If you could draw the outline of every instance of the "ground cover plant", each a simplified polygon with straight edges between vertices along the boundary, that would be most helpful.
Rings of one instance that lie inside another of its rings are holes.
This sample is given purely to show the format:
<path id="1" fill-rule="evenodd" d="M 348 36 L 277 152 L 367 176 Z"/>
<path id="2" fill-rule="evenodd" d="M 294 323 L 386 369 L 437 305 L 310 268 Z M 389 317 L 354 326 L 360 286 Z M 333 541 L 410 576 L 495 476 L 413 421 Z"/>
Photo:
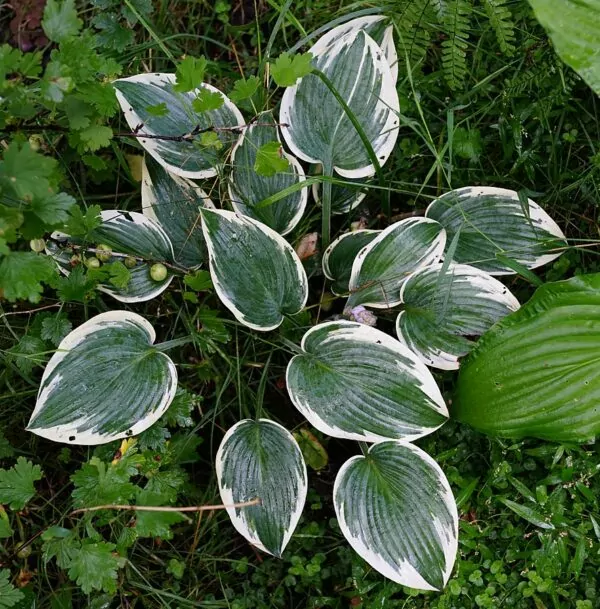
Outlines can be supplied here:
<path id="1" fill-rule="evenodd" d="M 0 444 L 0 606 L 251 607 L 596 606 L 598 546 L 595 353 L 597 144 L 596 98 L 581 78 L 562 63 L 534 16 L 547 28 L 560 55 L 594 88 L 598 69 L 583 47 L 596 35 L 590 26 L 577 49 L 567 32 L 583 16 L 574 5 L 564 28 L 542 2 L 520 3 L 420 0 L 377 5 L 304 3 L 196 5 L 129 3 L 19 3 L 1 16 L 7 43 L 0 48 L 1 254 L 3 393 Z"/>

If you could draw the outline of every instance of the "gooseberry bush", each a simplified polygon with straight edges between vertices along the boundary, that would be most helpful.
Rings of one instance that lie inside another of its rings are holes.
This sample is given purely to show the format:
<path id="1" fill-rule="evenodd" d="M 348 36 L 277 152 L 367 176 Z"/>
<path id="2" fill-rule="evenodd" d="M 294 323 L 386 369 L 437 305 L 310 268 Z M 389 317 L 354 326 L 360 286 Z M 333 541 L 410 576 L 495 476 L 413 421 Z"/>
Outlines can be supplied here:
<path id="1" fill-rule="evenodd" d="M 309 193 L 321 215 L 322 270 L 334 294 L 347 300 L 342 314 L 308 329 L 300 344 L 285 343 L 293 354 L 287 367 L 286 384 L 291 403 L 319 432 L 360 443 L 363 454 L 350 458 L 338 472 L 332 495 L 340 529 L 354 550 L 385 577 L 416 589 L 441 590 L 449 579 L 458 549 L 458 513 L 449 483 L 435 459 L 413 443 L 446 423 L 450 413 L 431 369 L 459 372 L 456 417 L 487 432 L 513 436 L 528 434 L 582 440 L 600 430 L 592 399 L 597 380 L 589 387 L 591 353 L 568 339 L 570 359 L 560 362 L 566 319 L 588 313 L 598 287 L 598 276 L 543 287 L 525 308 L 498 277 L 517 274 L 530 278 L 533 270 L 557 258 L 568 246 L 563 232 L 542 208 L 523 194 L 489 185 L 464 186 L 433 200 L 422 217 L 404 218 L 379 231 L 361 227 L 331 239 L 332 217 L 350 213 L 381 176 L 381 169 L 394 150 L 402 117 L 397 91 L 398 65 L 392 27 L 384 15 L 355 18 L 330 29 L 303 55 L 284 54 L 271 64 L 270 77 L 284 90 L 279 107 L 262 109 L 250 122 L 233 102 L 251 98 L 261 84 L 257 77 L 247 78 L 230 98 L 204 81 L 206 60 L 186 57 L 174 73 L 146 73 L 114 80 L 116 96 L 133 137 L 146 152 L 142 170 L 142 213 L 106 209 L 67 223 L 32 249 L 53 260 L 65 276 L 80 273 L 84 264 L 102 291 L 118 302 L 135 304 L 153 299 L 169 288 L 174 276 L 183 275 L 200 290 L 212 289 L 238 322 L 257 332 L 274 331 L 307 307 L 310 280 L 302 260 L 285 236 L 298 228 L 309 207 Z M 27 430 L 53 441 L 79 445 L 97 445 L 138 435 L 165 415 L 177 392 L 178 370 L 167 351 L 188 341 L 186 336 L 158 344 L 153 326 L 138 313 L 118 309 L 98 314 L 65 336 L 47 365 Z M 306 463 L 295 437 L 279 423 L 260 417 L 241 420 L 225 433 L 214 463 L 222 500 L 235 528 L 253 545 L 277 557 L 282 555 L 302 514 L 308 487 Z M 571 421 L 556 393 L 556 377 L 543 372 L 550 357 L 572 375 L 568 396 L 581 405 Z M 376 312 L 397 313 L 395 337 L 376 328 Z M 197 181 L 217 178 L 227 195 L 217 199 Z M 547 392 L 539 403 L 533 398 L 542 384 Z"/>

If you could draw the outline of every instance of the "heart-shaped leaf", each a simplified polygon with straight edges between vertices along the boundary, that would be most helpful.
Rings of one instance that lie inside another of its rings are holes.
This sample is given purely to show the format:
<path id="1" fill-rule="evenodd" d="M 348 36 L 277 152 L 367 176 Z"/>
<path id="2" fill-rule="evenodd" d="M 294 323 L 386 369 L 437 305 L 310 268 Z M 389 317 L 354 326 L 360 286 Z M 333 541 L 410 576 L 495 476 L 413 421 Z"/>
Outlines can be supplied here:
<path id="1" fill-rule="evenodd" d="M 333 45 L 341 38 L 348 33 L 352 33 L 362 30 L 368 34 L 381 48 L 390 67 L 394 81 L 396 83 L 398 76 L 398 61 L 396 49 L 393 38 L 393 26 L 390 22 L 389 18 L 383 15 L 368 15 L 356 18 L 346 22 L 333 28 L 323 35 L 318 41 L 319 49 L 324 49 Z"/>
<path id="2" fill-rule="evenodd" d="M 539 288 L 529 302 L 491 328 L 480 340 L 475 348 L 461 364 L 452 410 L 457 419 L 485 433 L 512 438 L 531 436 L 561 442 L 580 442 L 588 440 L 600 433 L 600 378 L 598 360 L 600 349 L 600 273 L 576 277 L 567 281 L 546 284 Z"/>
<path id="3" fill-rule="evenodd" d="M 171 262 L 174 258 L 172 245 L 167 235 L 160 226 L 142 214 L 117 210 L 106 210 L 101 212 L 102 223 L 90 232 L 85 240 L 60 233 L 53 234 L 55 240 L 48 243 L 48 253 L 56 260 L 64 274 L 68 275 L 70 271 L 70 258 L 75 252 L 92 257 L 94 252 L 86 252 L 86 246 L 95 249 L 99 245 L 109 246 L 112 250 L 112 256 L 108 262 L 124 261 L 126 257 L 135 258 L 134 265 L 129 270 L 130 276 L 126 286 L 121 288 L 103 282 L 97 289 L 110 295 L 120 302 L 129 303 L 141 302 L 153 299 L 167 289 L 173 278 L 172 272 L 168 272 L 164 280 L 157 281 L 150 275 L 150 268 L 154 262 Z M 71 244 L 84 249 L 74 249 Z"/>
<path id="4" fill-rule="evenodd" d="M 307 488 L 307 475 L 306 466 L 298 444 L 290 433 L 280 425 L 267 419 L 253 420 L 245 419 L 233 426 L 224 437 L 216 455 L 216 468 L 221 497 L 224 504 L 229 505 L 248 502 L 258 498 L 260 504 L 244 507 L 228 507 L 227 511 L 236 530 L 252 544 L 273 555 L 280 557 L 295 530 L 306 500 Z"/>
<path id="5" fill-rule="evenodd" d="M 349 287 L 351 294 L 348 300 L 347 309 L 360 305 L 378 308 L 390 308 L 400 303 L 400 286 L 409 274 L 421 268 L 438 262 L 443 254 L 446 241 L 446 233 L 440 223 L 424 218 L 408 218 L 391 225 L 383 231 L 372 241 L 359 252 L 353 264 Z"/>
<path id="6" fill-rule="evenodd" d="M 159 419 L 173 400 L 177 386 L 177 371 L 170 358 L 153 347 L 155 333 L 151 324 L 141 316 L 127 311 L 112 311 L 97 315 L 80 326 L 64 338 L 44 371 L 35 408 L 27 428 L 31 432 L 54 441 L 82 445 L 98 445 L 139 434 Z"/>
<path id="7" fill-rule="evenodd" d="M 349 290 L 349 283 L 353 264 L 356 257 L 360 250 L 373 241 L 381 231 L 373 230 L 359 230 L 346 233 L 337 238 L 325 251 L 322 259 L 323 271 L 326 277 L 334 282 L 331 287 L 333 293 L 339 295 L 347 294 Z"/>
<path id="8" fill-rule="evenodd" d="M 565 235 L 547 213 L 531 200 L 521 201 L 517 192 L 505 189 L 490 187 L 465 187 L 447 193 L 430 204 L 426 212 L 426 217 L 434 219 L 443 225 L 447 232 L 449 244 L 459 230 L 460 232 L 453 260 L 479 268 L 493 275 L 509 275 L 516 272 L 498 258 L 499 255 L 512 259 L 530 269 L 537 268 L 559 257 L 562 252 L 555 249 L 566 246 Z"/>
<path id="9" fill-rule="evenodd" d="M 409 587 L 424 590 L 441 590 L 448 580 L 457 554 L 458 518 L 456 504 L 446 477 L 435 461 L 415 445 L 391 441 L 372 445 L 367 456 L 355 456 L 344 464 L 337 475 L 334 487 L 334 504 L 341 530 L 353 549 L 375 569 L 389 579 Z"/>
<path id="10" fill-rule="evenodd" d="M 222 93 L 210 85 L 202 84 L 200 89 L 184 93 L 174 90 L 176 79 L 175 74 L 164 73 L 140 74 L 113 82 L 119 103 L 129 126 L 136 135 L 136 139 L 153 158 L 171 172 L 182 177 L 201 179 L 216 176 L 224 154 L 238 138 L 238 128 L 244 125 L 244 119 L 237 107 Z M 202 112 L 196 112 L 193 103 L 203 93 L 214 96 L 221 96 L 223 103 L 218 108 Z M 165 112 L 156 113 L 156 107 L 166 108 Z M 207 134 L 217 136 L 210 138 L 202 138 Z"/>
<path id="11" fill-rule="evenodd" d="M 258 203 L 300 182 L 305 181 L 305 175 L 301 165 L 293 156 L 287 154 L 280 146 L 278 128 L 271 112 L 263 112 L 257 117 L 256 121 L 244 130 L 243 136 L 233 150 L 231 160 L 233 168 L 229 184 L 229 194 L 235 211 L 253 218 L 265 224 L 282 235 L 289 233 L 298 224 L 305 210 L 307 201 L 307 189 L 303 188 L 268 206 L 259 207 Z M 261 147 L 270 143 L 279 144 L 281 157 L 288 161 L 288 168 L 271 176 L 259 175 L 256 170 L 257 154 Z"/>
<path id="12" fill-rule="evenodd" d="M 405 344 L 427 365 L 446 370 L 458 369 L 460 357 L 467 355 L 475 345 L 473 338 L 480 336 L 499 320 L 519 308 L 519 303 L 507 287 L 485 272 L 470 266 L 450 264 L 446 269 L 442 263 L 418 270 L 402 284 L 400 298 L 404 306 L 397 319 L 396 328 L 399 340 Z"/>
<path id="13" fill-rule="evenodd" d="M 286 315 L 296 314 L 305 306 L 308 295 L 308 281 L 302 264 L 293 248 L 275 231 L 254 219 L 227 211 L 201 209 L 203 231 L 208 248 L 211 274 L 217 294 L 223 303 L 242 324 L 254 329 L 264 331 L 271 330 L 279 326 Z"/>
<path id="14" fill-rule="evenodd" d="M 446 421 L 448 414 L 444 401 L 432 375 L 426 367 L 409 349 L 393 338 L 376 329 L 355 322 L 335 321 L 316 325 L 304 335 L 302 342 L 303 353 L 294 356 L 288 365 L 286 378 L 289 395 L 293 403 L 315 428 L 331 436 L 369 442 L 391 439 L 413 440 L 432 432 Z"/>
<path id="15" fill-rule="evenodd" d="M 382 166 L 391 153 L 398 135 L 398 120 L 399 103 L 393 75 L 381 49 L 369 35 L 360 29 L 349 32 L 329 45 L 320 41 L 310 49 L 315 67 L 326 75 L 338 93 L 348 106 L 361 126 Z M 321 163 L 329 173 L 333 169 L 344 177 L 359 178 L 373 175 L 375 170 L 361 137 L 340 103 L 321 79 L 316 74 L 309 74 L 301 79 L 295 86 L 286 88 L 281 102 L 280 119 L 283 136 L 293 154 L 303 160 L 313 163 Z"/>
<path id="16" fill-rule="evenodd" d="M 207 252 L 201 228 L 200 207 L 215 208 L 207 194 L 192 181 L 170 173 L 152 158 L 147 156 L 142 167 L 142 184 L 141 193 L 143 214 L 161 226 L 170 239 L 173 246 L 175 260 L 184 266 L 190 268 L 196 268 L 207 260 Z"/>

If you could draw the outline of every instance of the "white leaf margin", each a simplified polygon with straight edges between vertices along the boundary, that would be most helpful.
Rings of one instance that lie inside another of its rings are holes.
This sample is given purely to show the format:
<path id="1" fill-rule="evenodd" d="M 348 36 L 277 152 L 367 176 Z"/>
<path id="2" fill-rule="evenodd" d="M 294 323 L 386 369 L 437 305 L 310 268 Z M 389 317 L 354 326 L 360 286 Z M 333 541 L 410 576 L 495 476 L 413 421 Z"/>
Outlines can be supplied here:
<path id="1" fill-rule="evenodd" d="M 162 226 L 150 218 L 141 213 L 137 212 L 121 210 L 104 210 L 99 214 L 103 224 L 107 224 L 120 217 L 126 213 L 131 218 L 134 223 L 143 226 L 151 226 L 152 230 L 159 232 L 169 245 L 171 255 L 174 256 L 172 243 Z M 99 285 L 95 288 L 101 292 L 108 294 L 116 300 L 126 304 L 130 304 L 144 302 L 151 300 L 158 296 L 168 288 L 174 277 L 172 273 L 169 273 L 168 278 L 163 282 L 157 283 L 157 287 L 143 296 L 125 296 L 105 285 Z M 61 240 L 68 239 L 70 235 L 59 231 L 54 231 L 51 236 L 54 239 Z M 68 277 L 71 271 L 55 261 L 60 272 Z M 46 247 L 45 253 L 53 258 L 55 254 Z"/>
<path id="2" fill-rule="evenodd" d="M 296 510 L 291 514 L 289 526 L 285 533 L 281 549 L 282 554 L 289 542 L 298 524 L 305 505 L 308 488 L 308 475 L 305 461 L 298 443 L 290 432 L 280 424 L 270 419 L 259 418 L 258 422 L 273 425 L 281 431 L 297 450 L 303 467 L 303 479 L 298 480 L 299 495 Z M 230 506 L 234 503 L 232 490 L 222 485 L 223 473 L 223 454 L 226 443 L 240 425 L 255 421 L 251 419 L 244 419 L 237 423 L 227 431 L 219 446 L 215 460 L 215 466 L 220 494 L 223 505 Z M 267 554 L 271 554 L 264 546 L 257 535 L 248 526 L 242 512 L 238 515 L 235 507 L 225 507 L 235 529 L 252 544 Z"/>
<path id="3" fill-rule="evenodd" d="M 383 109 L 388 114 L 386 122 L 379 135 L 385 134 L 383 141 L 375 151 L 379 161 L 380 166 L 383 166 L 393 151 L 399 132 L 398 118 L 400 110 L 399 99 L 391 69 L 386 59 L 383 51 L 372 38 L 361 29 L 353 29 L 330 45 L 323 48 L 319 40 L 308 52 L 315 56 L 327 53 L 333 58 L 340 54 L 345 46 L 350 46 L 359 35 L 365 35 L 365 52 L 363 56 L 363 61 L 370 50 L 375 70 L 382 72 L 382 93 L 379 97 L 375 108 Z M 295 156 L 307 162 L 322 164 L 322 160 L 310 157 L 297 147 L 286 125 L 291 124 L 290 112 L 297 90 L 303 79 L 301 79 L 293 86 L 285 89 L 280 105 L 280 115 L 281 133 L 288 147 Z M 347 170 L 334 166 L 334 170 L 340 175 L 347 178 L 363 178 L 373 176 L 376 172 L 374 165 L 370 164 L 356 169 Z M 358 77 L 354 87 L 359 85 Z"/>
<path id="4" fill-rule="evenodd" d="M 313 46 L 311 52 L 321 52 L 348 33 L 363 30 L 372 24 L 382 21 L 389 21 L 389 18 L 384 15 L 370 15 L 359 17 L 337 26 L 325 33 Z M 395 83 L 397 82 L 398 76 L 398 58 L 396 49 L 393 38 L 393 25 L 389 24 L 386 28 L 381 46 L 391 71 Z"/>
<path id="5" fill-rule="evenodd" d="M 312 426 L 328 436 L 343 439 L 376 443 L 393 440 L 389 437 L 369 432 L 359 433 L 348 432 L 336 427 L 331 426 L 305 401 L 299 400 L 297 395 L 292 391 L 289 375 L 294 360 L 301 357 L 305 357 L 307 353 L 305 346 L 312 333 L 332 325 L 339 328 L 338 333 L 348 331 L 348 342 L 360 341 L 366 345 L 376 348 L 388 348 L 409 361 L 411 365 L 410 372 L 418 386 L 432 401 L 437 406 L 436 410 L 448 420 L 449 412 L 440 390 L 432 374 L 422 361 L 407 347 L 395 338 L 375 328 L 355 322 L 344 320 L 338 320 L 322 323 L 314 326 L 305 333 L 300 345 L 303 352 L 294 356 L 290 361 L 286 369 L 286 385 L 290 399 L 299 412 L 307 419 Z M 401 442 L 412 442 L 433 432 L 443 425 L 445 421 L 434 427 L 421 427 L 421 431 L 404 437 Z M 327 345 L 327 341 L 322 341 L 321 346 Z"/>
<path id="6" fill-rule="evenodd" d="M 507 287 L 488 273 L 470 265 L 451 263 L 447 270 L 448 274 L 458 274 L 462 277 L 459 281 L 469 283 L 474 292 L 474 297 L 482 296 L 487 300 L 491 300 L 503 304 L 513 312 L 520 308 L 520 303 Z M 457 356 L 439 349 L 423 352 L 417 350 L 415 346 L 410 346 L 401 329 L 401 321 L 406 311 L 400 311 L 396 320 L 396 333 L 399 341 L 412 350 L 421 360 L 424 364 L 442 370 L 458 370 L 460 365 Z M 404 293 L 410 279 L 416 276 L 441 269 L 443 264 L 439 263 L 434 265 L 421 268 L 407 277 L 400 290 L 400 303 L 404 304 Z"/>
<path id="7" fill-rule="evenodd" d="M 335 512 L 343 535 L 354 550 L 369 564 L 377 571 L 389 579 L 399 584 L 413 588 L 423 590 L 438 591 L 430 585 L 418 572 L 414 567 L 407 562 L 403 563 L 398 570 L 392 565 L 384 560 L 381 555 L 366 545 L 357 537 L 353 536 L 343 514 L 343 505 L 338 505 L 336 498 L 343 477 L 346 471 L 354 462 L 366 458 L 362 455 L 356 455 L 348 460 L 339 470 L 334 483 L 333 495 Z M 454 526 L 450 532 L 444 530 L 438 522 L 434 523 L 440 534 L 440 539 L 450 539 L 450 542 L 444 545 L 444 554 L 446 567 L 443 576 L 445 586 L 452 572 L 458 548 L 458 512 L 455 499 L 446 476 L 436 461 L 427 453 L 413 444 L 403 441 L 386 440 L 389 442 L 394 442 L 409 450 L 422 460 L 437 473 L 442 486 L 441 495 L 444 502 L 450 509 Z M 369 453 L 378 445 L 374 443 L 369 449 Z"/>
<path id="8" fill-rule="evenodd" d="M 385 229 L 370 243 L 358 252 L 352 267 L 351 276 L 349 282 L 349 289 L 351 293 L 361 288 L 358 284 L 362 267 L 369 254 L 376 246 L 387 238 L 392 233 L 397 230 L 409 228 L 413 225 L 421 223 L 433 223 L 438 224 L 442 227 L 431 248 L 427 256 L 414 268 L 417 270 L 438 262 L 443 256 L 446 243 L 446 231 L 440 223 L 435 220 L 428 218 L 419 216 L 404 219 L 389 226 Z M 377 309 L 386 309 L 391 308 L 400 304 L 400 288 L 402 284 L 406 279 L 405 276 L 404 280 L 398 279 L 398 295 L 396 299 L 390 299 L 389 297 L 385 303 L 376 302 L 360 303 L 364 306 Z"/>
<path id="9" fill-rule="evenodd" d="M 536 227 L 546 231 L 557 238 L 566 242 L 567 238 L 556 222 L 550 217 L 548 213 L 535 202 L 528 198 L 529 212 L 530 220 Z M 520 205 L 520 201 L 517 192 L 512 190 L 497 187 L 483 186 L 469 186 L 449 191 L 444 196 L 454 193 L 458 196 L 469 196 L 474 198 L 487 195 L 493 195 L 506 197 L 514 201 Z M 515 260 L 530 269 L 538 268 L 547 264 L 560 257 L 563 252 L 556 252 L 537 257 L 533 264 L 527 261 Z M 495 271 L 488 273 L 494 276 L 502 276 L 515 275 L 516 271 L 510 269 L 502 271 Z M 427 219 L 430 209 L 439 201 L 439 198 L 430 203 L 426 209 L 425 216 Z"/>
<path id="10" fill-rule="evenodd" d="M 326 249 L 322 257 L 322 266 L 323 272 L 326 278 L 334 282 L 337 278 L 333 276 L 329 266 L 329 259 L 335 248 L 345 239 L 357 234 L 368 233 L 378 233 L 382 231 L 374 229 L 358 229 L 358 230 L 345 233 L 334 240 Z"/>
<path id="11" fill-rule="evenodd" d="M 271 112 L 266 111 L 260 113 L 254 121 L 241 129 L 240 137 L 232 149 L 231 154 L 231 162 L 232 170 L 229 177 L 228 184 L 228 192 L 231 203 L 234 210 L 238 215 L 245 215 L 235 194 L 233 189 L 235 168 L 235 156 L 237 151 L 243 143 L 247 133 L 256 127 L 255 122 L 259 122 L 262 115 Z M 280 234 L 283 236 L 289 234 L 297 225 L 305 212 L 308 200 L 308 188 L 304 187 L 300 189 L 300 199 L 299 208 L 286 227 Z M 282 155 L 289 163 L 293 168 L 300 184 L 306 181 L 306 177 L 304 169 L 296 157 L 286 152 L 282 145 L 281 147 Z M 279 132 L 279 128 L 274 124 L 277 141 L 282 144 L 281 138 Z"/>
<path id="12" fill-rule="evenodd" d="M 240 230 L 244 230 L 244 223 L 247 222 L 255 226 L 273 240 L 280 251 L 288 251 L 295 264 L 297 275 L 303 294 L 302 306 L 299 311 L 305 308 L 308 297 L 308 279 L 303 265 L 294 249 L 281 235 L 266 225 L 252 218 L 228 210 L 216 209 L 212 210 L 206 208 L 201 211 L 201 215 L 207 212 L 223 216 L 231 221 L 238 223 Z M 226 290 L 213 270 L 213 260 L 215 256 L 215 251 L 203 221 L 202 228 L 209 255 L 209 267 L 214 288 L 220 300 L 231 312 L 238 321 L 247 327 L 259 331 L 271 331 L 280 326 L 284 318 L 283 314 L 278 323 L 268 326 L 261 326 L 248 321 L 246 315 L 236 307 L 234 303 L 228 298 Z"/>
<path id="13" fill-rule="evenodd" d="M 202 179 L 218 176 L 218 168 L 196 171 L 188 171 L 166 162 L 157 150 L 157 142 L 149 137 L 144 143 L 144 149 L 149 154 L 161 165 L 171 173 L 185 178 Z M 132 82 L 151 85 L 170 84 L 176 84 L 176 75 L 172 73 L 143 73 L 134 76 L 118 79 L 113 82 Z M 143 122 L 141 118 L 133 109 L 124 94 L 115 87 L 116 96 L 129 127 L 133 130 Z M 202 83 L 201 87 L 211 92 L 221 95 L 224 101 L 224 105 L 233 113 L 237 121 L 237 127 L 245 126 L 245 120 L 239 109 L 222 91 L 207 83 Z M 199 93 L 201 89 L 195 89 L 193 92 L 179 94 L 185 96 Z"/>
<path id="14" fill-rule="evenodd" d="M 153 326 L 142 316 L 132 312 L 123 310 L 115 310 L 96 315 L 68 334 L 60 343 L 57 350 L 48 363 L 42 377 L 34 411 L 30 417 L 30 421 L 44 408 L 46 400 L 51 391 L 63 380 L 61 376 L 57 375 L 52 383 L 43 389 L 45 381 L 60 364 L 70 351 L 76 347 L 92 334 L 108 325 L 120 326 L 122 322 L 130 322 L 140 327 L 147 333 L 149 344 L 153 345 L 157 337 Z M 171 377 L 171 381 L 159 405 L 154 412 L 132 425 L 129 429 L 130 433 L 124 432 L 119 434 L 105 435 L 99 434 L 89 430 L 83 433 L 78 431 L 76 421 L 69 425 L 61 425 L 48 429 L 37 428 L 32 430 L 26 429 L 39 436 L 56 442 L 74 445 L 84 445 L 91 446 L 103 444 L 116 440 L 135 436 L 146 430 L 162 417 L 175 397 L 178 381 L 178 374 L 174 363 L 167 355 L 161 352 L 156 352 L 167 360 Z M 76 441 L 67 440 L 76 434 Z"/>

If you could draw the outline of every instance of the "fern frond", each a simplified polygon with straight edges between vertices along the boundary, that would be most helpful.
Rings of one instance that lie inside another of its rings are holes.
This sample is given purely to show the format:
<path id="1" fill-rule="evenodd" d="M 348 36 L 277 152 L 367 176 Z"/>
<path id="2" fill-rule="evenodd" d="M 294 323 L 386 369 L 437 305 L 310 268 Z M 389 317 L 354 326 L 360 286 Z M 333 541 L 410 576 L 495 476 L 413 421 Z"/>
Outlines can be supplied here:
<path id="1" fill-rule="evenodd" d="M 425 56 L 431 41 L 431 35 L 433 28 L 429 17 L 430 9 L 430 0 L 406 0 L 396 9 L 394 18 L 397 28 L 399 61 L 403 66 L 406 56 L 412 64 L 419 62 Z"/>
<path id="2" fill-rule="evenodd" d="M 445 77 L 451 89 L 459 89 L 464 83 L 467 73 L 466 51 L 468 46 L 467 40 L 469 35 L 470 22 L 469 17 L 472 7 L 471 3 L 467 0 L 447 0 L 440 2 L 441 10 L 442 26 L 449 39 L 442 41 L 442 66 Z"/>
<path id="3" fill-rule="evenodd" d="M 500 48 L 503 53 L 508 56 L 512 56 L 515 50 L 515 35 L 514 30 L 515 26 L 512 15 L 507 5 L 507 0 L 481 0 L 487 16 L 494 31 Z"/>

